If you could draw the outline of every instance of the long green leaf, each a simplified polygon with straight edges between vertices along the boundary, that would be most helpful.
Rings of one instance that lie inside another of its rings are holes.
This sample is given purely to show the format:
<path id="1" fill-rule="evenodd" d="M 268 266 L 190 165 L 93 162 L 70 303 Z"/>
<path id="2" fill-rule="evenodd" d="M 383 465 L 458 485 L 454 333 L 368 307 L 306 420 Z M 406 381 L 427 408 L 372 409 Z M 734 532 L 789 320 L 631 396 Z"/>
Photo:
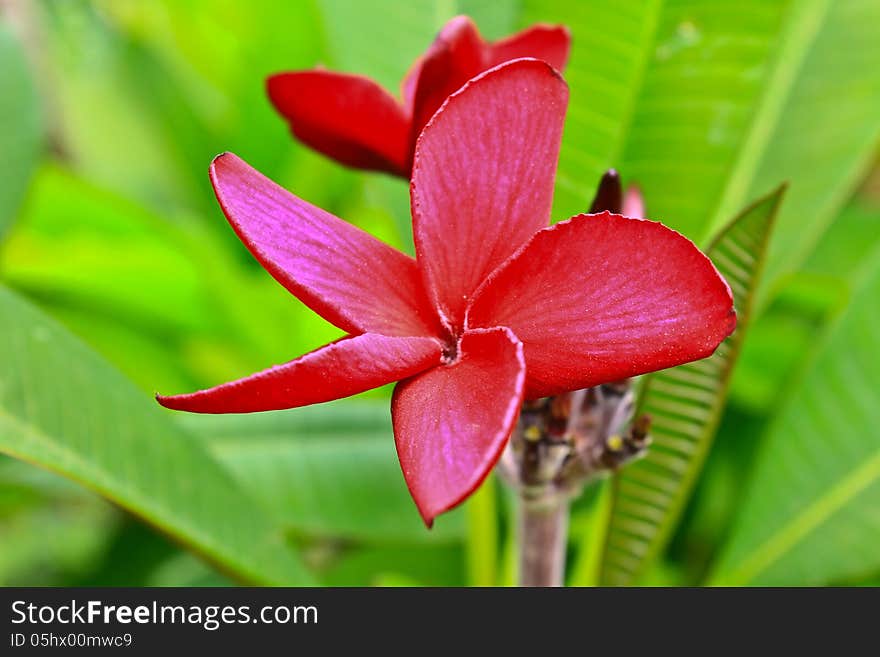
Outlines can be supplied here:
<path id="1" fill-rule="evenodd" d="M 777 55 L 777 69 L 790 67 L 795 60 L 799 65 L 788 86 L 773 82 L 766 92 L 769 96 L 779 95 L 779 109 L 766 111 L 763 103 L 760 110 L 771 117 L 751 130 L 752 142 L 741 150 L 740 173 L 744 184 L 739 194 L 736 187 L 717 211 L 716 219 L 723 220 L 725 213 L 768 191 L 785 179 L 792 183 L 768 254 L 767 269 L 757 301 L 761 307 L 781 277 L 797 269 L 809 255 L 849 197 L 869 166 L 880 142 L 880 38 L 876 35 L 880 21 L 880 4 L 874 0 L 815 0 L 795 3 L 791 16 L 813 39 L 795 54 L 784 50 Z M 755 151 L 747 150 L 754 143 Z"/>
<path id="2" fill-rule="evenodd" d="M 41 166 L 33 182 L 30 199 L 8 238 L 0 245 L 0 273 L 8 286 L 26 293 L 148 391 L 176 392 L 206 386 L 295 357 L 337 337 L 338 332 L 296 300 L 263 271 L 231 257 L 212 231 L 183 216 L 174 225 L 141 205 L 92 184 L 56 165 Z"/>
<path id="3" fill-rule="evenodd" d="M 568 23 L 573 33 L 573 54 L 566 75 L 572 93 L 560 160 L 554 218 L 563 219 L 588 207 L 594 182 L 607 167 L 618 167 L 625 179 L 639 183 L 644 193 L 650 215 L 702 242 L 741 207 L 787 180 L 792 184 L 768 260 L 768 283 L 801 264 L 867 165 L 880 137 L 880 41 L 875 26 L 880 23 L 880 4 L 873 0 L 721 1 L 653 0 L 625 3 L 575 3 L 564 0 L 525 0 L 522 24 L 544 19 Z"/>
<path id="4" fill-rule="evenodd" d="M 6 25 L 0 23 L 0 151 L 3 155 L 0 161 L 0 237 L 13 219 L 26 190 L 27 183 L 37 162 L 41 144 L 41 122 L 39 101 L 19 44 Z"/>
<path id="5" fill-rule="evenodd" d="M 464 535 L 464 518 L 460 512 L 443 515 L 430 532 L 425 528 L 408 493 L 396 455 L 387 402 L 338 401 L 332 404 L 285 411 L 236 416 L 181 416 L 180 420 L 196 434 L 203 437 L 207 446 L 237 477 L 244 487 L 267 506 L 284 526 L 297 533 L 359 540 L 373 543 L 447 541 L 459 541 Z"/>
<path id="6" fill-rule="evenodd" d="M 107 546 L 114 530 L 118 514 L 103 500 L 79 486 L 53 474 L 0 454 L 0 534 L 3 538 L 0 554 L 0 586 L 72 584 L 70 577 L 86 571 Z"/>
<path id="7" fill-rule="evenodd" d="M 562 219 L 586 211 L 595 190 L 594 183 L 610 166 L 619 167 L 641 87 L 649 64 L 653 57 L 656 34 L 663 7 L 661 0 L 638 0 L 626 3 L 574 2 L 567 0 L 525 0 L 523 4 L 522 27 L 541 20 L 566 24 L 572 31 L 573 38 L 571 58 L 565 72 L 571 95 L 567 114 L 556 184 L 553 219 Z"/>
<path id="8" fill-rule="evenodd" d="M 880 570 L 880 514 L 880 410 L 876 397 L 880 386 L 880 353 L 877 348 L 877 328 L 880 324 L 880 251 L 876 251 L 856 280 L 850 303 L 826 335 L 818 341 L 815 358 L 809 359 L 803 377 L 791 384 L 790 393 L 766 435 L 750 481 L 743 494 L 738 516 L 710 583 L 717 584 L 816 585 L 853 580 Z"/>
<path id="9" fill-rule="evenodd" d="M 311 580 L 258 503 L 252 500 L 196 440 L 174 426 L 157 406 L 116 371 L 51 320 L 8 290 L 0 289 L 0 451 L 80 482 L 154 525 L 237 578 L 254 583 L 303 584 Z"/>
<path id="10" fill-rule="evenodd" d="M 526 0 L 524 23 L 548 19 L 569 24 L 573 34 L 572 60 L 565 73 L 572 92 L 559 168 L 555 218 L 560 219 L 588 208 L 594 181 L 607 168 L 616 166 L 627 180 L 635 180 L 644 190 L 651 215 L 697 239 L 709 232 L 705 221 L 728 175 L 769 72 L 772 54 L 782 23 L 786 2 L 726 0 L 698 3 L 686 0 L 643 0 L 627 3 L 572 3 L 565 0 Z"/>
<path id="11" fill-rule="evenodd" d="M 665 547 L 678 521 L 708 454 L 726 399 L 729 380 L 749 323 L 755 290 L 759 281 L 769 238 L 785 189 L 781 188 L 740 214 L 708 249 L 708 254 L 731 286 L 738 314 L 738 329 L 709 358 L 653 374 L 647 379 L 640 398 L 639 411 L 651 415 L 653 443 L 645 458 L 623 469 L 614 482 L 614 498 L 601 573 L 602 583 L 617 585 L 633 583 L 641 576 Z"/>

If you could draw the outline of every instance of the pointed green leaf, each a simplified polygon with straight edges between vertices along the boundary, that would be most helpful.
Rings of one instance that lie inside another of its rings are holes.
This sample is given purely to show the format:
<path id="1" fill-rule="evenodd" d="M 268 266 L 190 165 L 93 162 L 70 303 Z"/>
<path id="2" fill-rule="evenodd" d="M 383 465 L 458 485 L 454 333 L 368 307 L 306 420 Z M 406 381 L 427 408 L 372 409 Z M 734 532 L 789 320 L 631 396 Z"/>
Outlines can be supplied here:
<path id="1" fill-rule="evenodd" d="M 877 328 L 880 324 L 880 250 L 876 250 L 855 280 L 851 301 L 818 344 L 813 358 L 808 358 L 803 376 L 792 381 L 785 401 L 764 438 L 749 484 L 745 487 L 740 508 L 711 583 L 734 585 L 819 585 L 855 580 L 880 570 L 880 448 L 880 405 L 876 402 L 880 383 L 880 353 L 877 348 Z"/>
<path id="2" fill-rule="evenodd" d="M 271 584 L 305 584 L 311 580 L 285 541 L 280 530 L 269 521 L 265 513 L 193 437 L 175 427 L 166 414 L 115 370 L 49 318 L 6 289 L 0 288 L 0 451 L 75 480 L 150 523 L 192 549 L 224 571 L 244 581 Z"/>
<path id="3" fill-rule="evenodd" d="M 647 378 L 640 397 L 638 413 L 648 413 L 652 419 L 651 434 L 653 441 L 645 457 L 625 468 L 614 479 L 614 498 L 601 571 L 601 583 L 616 585 L 635 583 L 665 547 L 678 521 L 708 454 L 726 399 L 729 380 L 749 323 L 755 290 L 759 281 L 770 233 L 784 193 L 784 186 L 737 216 L 706 251 L 732 288 L 738 315 L 738 328 L 709 358 L 655 373 Z"/>

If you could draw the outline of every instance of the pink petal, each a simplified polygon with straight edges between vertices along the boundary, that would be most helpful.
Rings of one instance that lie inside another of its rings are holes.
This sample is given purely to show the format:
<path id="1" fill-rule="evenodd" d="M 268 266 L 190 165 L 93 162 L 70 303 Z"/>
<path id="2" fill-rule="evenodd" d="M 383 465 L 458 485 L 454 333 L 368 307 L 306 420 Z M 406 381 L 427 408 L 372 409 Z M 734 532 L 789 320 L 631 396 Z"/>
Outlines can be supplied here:
<path id="1" fill-rule="evenodd" d="M 485 62 L 486 45 L 472 20 L 466 16 L 457 16 L 446 23 L 430 47 L 409 71 L 402 84 L 403 99 L 412 119 L 411 138 L 413 143 L 424 126 L 447 98 L 473 77 L 490 67 Z"/>
<path id="2" fill-rule="evenodd" d="M 468 16 L 457 16 L 446 23 L 431 46 L 409 71 L 401 86 L 404 102 L 412 117 L 413 141 L 449 95 L 455 92 L 470 79 L 486 70 L 513 59 L 532 58 L 544 60 L 560 71 L 564 69 L 570 49 L 570 34 L 567 28 L 560 26 L 537 25 L 494 43 L 487 43 L 482 37 L 473 21 Z"/>
<path id="3" fill-rule="evenodd" d="M 414 375 L 439 363 L 441 358 L 441 345 L 436 339 L 421 337 L 390 337 L 373 334 L 365 334 L 344 338 L 294 360 L 238 380 L 194 393 L 171 396 L 156 396 L 160 404 L 171 409 L 202 413 L 242 413 L 286 409 L 333 400 L 352 395 Z"/>
<path id="4" fill-rule="evenodd" d="M 267 89 L 270 100 L 288 122 L 295 136 L 310 147 L 344 164 L 358 168 L 385 171 L 407 177 L 409 173 L 411 148 L 409 117 L 396 99 L 374 82 L 365 77 L 320 70 L 276 74 L 267 80 Z"/>
<path id="5" fill-rule="evenodd" d="M 528 57 L 540 59 L 548 63 L 560 72 L 564 70 L 568 60 L 571 42 L 571 34 L 567 27 L 539 24 L 492 44 L 489 49 L 488 65 L 493 66 L 514 59 Z"/>
<path id="6" fill-rule="evenodd" d="M 523 343 L 527 366 L 527 398 L 533 398 L 589 387 L 707 357 L 735 327 L 736 321 L 730 289 L 711 263 L 688 239 L 658 223 L 604 213 L 578 216 L 537 233 L 532 241 L 506 263 L 477 295 L 467 317 L 469 327 L 508 326 Z"/>
<path id="7" fill-rule="evenodd" d="M 633 218 L 643 218 L 645 215 L 645 207 L 642 194 L 638 186 L 634 185 L 630 185 L 626 190 L 623 202 L 622 215 Z"/>
<path id="8" fill-rule="evenodd" d="M 429 293 L 450 326 L 461 327 L 466 305 L 481 281 L 549 221 L 555 171 L 569 89 L 555 70 L 542 61 L 522 59 L 496 67 L 474 79 L 453 95 L 425 128 L 416 146 L 411 191 L 416 251 Z"/>
<path id="9" fill-rule="evenodd" d="M 215 192 L 230 223 L 244 244 L 273 277 L 299 299 L 328 321 L 351 333 L 373 332 L 389 335 L 437 335 L 436 316 L 426 298 L 415 261 L 350 224 L 294 196 L 255 170 L 235 155 L 227 153 L 216 157 L 209 170 Z"/>
<path id="10" fill-rule="evenodd" d="M 498 459 L 514 427 L 522 401 L 524 372 L 521 344 L 508 329 L 496 328 L 491 330 L 467 332 L 459 344 L 459 358 L 454 364 L 441 366 L 397 385 L 392 402 L 392 414 L 397 450 L 407 485 L 426 524 L 430 527 L 436 516 L 460 503 L 480 485 Z"/>

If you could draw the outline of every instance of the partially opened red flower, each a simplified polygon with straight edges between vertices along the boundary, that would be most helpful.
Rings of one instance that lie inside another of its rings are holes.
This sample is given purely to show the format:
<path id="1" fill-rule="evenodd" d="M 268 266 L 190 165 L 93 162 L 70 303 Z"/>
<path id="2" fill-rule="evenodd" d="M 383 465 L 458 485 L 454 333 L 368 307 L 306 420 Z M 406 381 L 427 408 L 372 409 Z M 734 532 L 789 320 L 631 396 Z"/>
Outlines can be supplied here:
<path id="1" fill-rule="evenodd" d="M 449 95 L 479 73 L 512 59 L 527 57 L 542 59 L 561 71 L 569 57 L 570 36 L 566 27 L 537 25 L 494 43 L 485 42 L 471 18 L 458 16 L 447 23 L 425 54 L 416 61 L 402 82 L 402 103 L 373 81 L 362 76 L 317 69 L 276 74 L 267 80 L 267 89 L 271 101 L 288 122 L 294 135 L 312 148 L 346 165 L 358 168 L 386 171 L 409 179 L 416 139 L 424 126 Z"/>
<path id="2" fill-rule="evenodd" d="M 332 400 L 399 380 L 391 402 L 394 433 L 405 480 L 426 523 L 463 500 L 479 485 L 495 463 L 511 433 L 523 400 L 598 385 L 708 356 L 736 325 L 730 290 L 707 258 L 684 237 L 658 223 L 607 213 L 577 216 L 548 228 L 555 171 L 568 92 L 560 76 L 546 63 L 526 58 L 501 65 L 476 78 L 448 99 L 418 139 L 410 191 L 417 259 L 410 258 L 356 228 L 285 191 L 232 154 L 220 155 L 211 165 L 211 179 L 227 219 L 258 261 L 286 288 L 324 318 L 349 333 L 347 337 L 290 362 L 205 391 L 158 399 L 166 407 L 204 413 L 246 412 L 289 408 Z"/>

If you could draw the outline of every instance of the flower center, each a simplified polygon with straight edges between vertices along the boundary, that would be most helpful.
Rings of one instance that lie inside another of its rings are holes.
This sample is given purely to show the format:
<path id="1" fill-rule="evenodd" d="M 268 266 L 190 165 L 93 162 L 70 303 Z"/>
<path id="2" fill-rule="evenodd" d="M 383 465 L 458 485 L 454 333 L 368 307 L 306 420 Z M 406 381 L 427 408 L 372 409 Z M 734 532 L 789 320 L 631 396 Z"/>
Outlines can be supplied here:
<path id="1" fill-rule="evenodd" d="M 451 332 L 445 336 L 444 343 L 442 350 L 442 360 L 444 364 L 449 365 L 455 363 L 459 357 L 459 350 L 460 336 L 455 333 Z"/>

